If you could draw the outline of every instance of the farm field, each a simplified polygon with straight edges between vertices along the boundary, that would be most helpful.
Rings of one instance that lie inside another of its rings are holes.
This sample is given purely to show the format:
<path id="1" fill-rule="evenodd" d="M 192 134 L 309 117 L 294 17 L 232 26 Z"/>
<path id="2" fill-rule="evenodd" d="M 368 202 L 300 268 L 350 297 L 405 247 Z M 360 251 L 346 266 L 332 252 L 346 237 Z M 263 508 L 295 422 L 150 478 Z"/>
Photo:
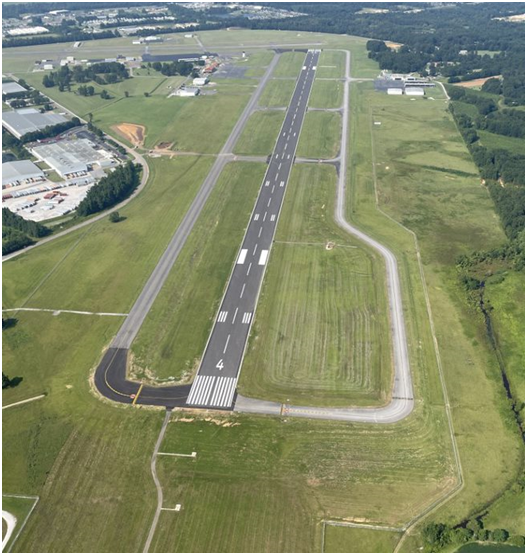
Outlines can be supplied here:
<path id="1" fill-rule="evenodd" d="M 297 151 L 297 156 L 300 157 L 316 159 L 330 159 L 337 156 L 340 148 L 341 126 L 341 117 L 339 113 L 329 112 L 308 111 L 305 116 L 299 141 Z"/>
<path id="2" fill-rule="evenodd" d="M 184 216 L 212 163 L 210 158 L 187 156 L 173 159 L 156 159 L 151 161 L 151 180 L 143 192 L 119 213 L 127 219 L 116 224 L 104 219 L 8 261 L 3 265 L 4 283 L 3 304 L 5 308 L 16 308 L 23 306 L 109 312 L 128 312 L 165 248 L 170 238 Z"/>
<path id="3" fill-rule="evenodd" d="M 401 533 L 398 532 L 341 526 L 331 526 L 327 525 L 325 531 L 324 552 L 329 553 L 392 553 L 401 537 Z"/>
<path id="4" fill-rule="evenodd" d="M 335 80 L 324 80 L 316 79 L 312 88 L 309 100 L 309 108 L 330 109 L 341 108 L 343 100 L 343 90 L 344 86 L 342 82 Z M 317 76 L 319 71 L 317 67 Z"/>
<path id="5" fill-rule="evenodd" d="M 244 155 L 270 155 L 272 152 L 285 116 L 285 111 L 272 111 L 258 111 L 251 115 L 244 129 L 240 138 L 234 148 L 234 153 Z"/>
<path id="6" fill-rule="evenodd" d="M 265 87 L 259 100 L 259 105 L 263 107 L 286 107 L 289 103 L 295 87 L 296 81 L 292 80 L 275 80 L 271 79 Z"/>
<path id="7" fill-rule="evenodd" d="M 166 283 L 155 302 L 132 347 L 134 374 L 165 379 L 190 380 L 205 347 L 206 341 L 254 204 L 265 170 L 264 164 L 236 162 L 228 164 L 222 174 Z"/>
<path id="8" fill-rule="evenodd" d="M 323 50 L 320 56 L 317 68 L 317 78 L 345 78 L 345 59 L 346 61 L 345 53 L 341 51 L 333 51 Z"/>
<path id="9" fill-rule="evenodd" d="M 474 167 L 473 176 L 466 171 L 470 158 L 444 105 L 430 102 L 401 103 L 399 99 L 373 93 L 369 84 L 352 85 L 351 103 L 353 127 L 352 138 L 350 168 L 354 191 L 348 198 L 349 217 L 375 236 L 393 247 L 399 258 L 404 293 L 412 282 L 413 292 L 419 287 L 419 271 L 415 264 L 413 237 L 396 224 L 392 226 L 375 208 L 375 182 L 380 208 L 417 234 L 447 388 L 453 409 L 453 418 L 466 486 L 455 498 L 434 514 L 434 522 L 457 522 L 506 489 L 521 465 L 521 445 L 515 429 L 505 423 L 501 416 L 506 406 L 497 365 L 484 336 L 483 324 L 474 317 L 457 282 L 453 262 L 459 254 L 498 245 L 505 239 L 486 191 L 479 184 L 479 177 Z M 420 543 L 418 526 L 404 541 L 400 550 L 417 550 Z M 401 154 L 414 153 L 411 163 L 399 161 Z M 372 136 L 376 182 L 371 178 Z M 381 126 L 372 126 L 372 118 L 381 120 Z M 436 156 L 440 158 L 443 171 L 436 167 Z M 421 379 L 417 374 L 414 378 L 418 384 Z M 479 464 L 484 457 L 486 465 Z"/>
<path id="10" fill-rule="evenodd" d="M 336 175 L 333 166 L 306 165 L 294 166 L 263 287 L 239 382 L 240 392 L 246 396 L 296 404 L 340 406 L 382 404 L 387 401 L 392 377 L 383 263 L 379 258 L 338 228 L 333 221 Z"/>

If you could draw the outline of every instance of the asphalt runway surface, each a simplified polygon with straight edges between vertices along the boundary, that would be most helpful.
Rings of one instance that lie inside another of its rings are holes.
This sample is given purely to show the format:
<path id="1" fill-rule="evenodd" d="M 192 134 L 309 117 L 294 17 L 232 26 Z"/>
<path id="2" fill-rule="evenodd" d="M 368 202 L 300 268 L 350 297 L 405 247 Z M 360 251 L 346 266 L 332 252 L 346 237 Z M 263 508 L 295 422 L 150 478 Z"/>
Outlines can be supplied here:
<path id="1" fill-rule="evenodd" d="M 193 407 L 228 409 L 233 407 L 237 383 L 247 341 L 278 221 L 302 126 L 316 72 L 320 51 L 308 51 L 273 152 L 241 247 L 204 353 L 198 373 L 186 404 Z"/>

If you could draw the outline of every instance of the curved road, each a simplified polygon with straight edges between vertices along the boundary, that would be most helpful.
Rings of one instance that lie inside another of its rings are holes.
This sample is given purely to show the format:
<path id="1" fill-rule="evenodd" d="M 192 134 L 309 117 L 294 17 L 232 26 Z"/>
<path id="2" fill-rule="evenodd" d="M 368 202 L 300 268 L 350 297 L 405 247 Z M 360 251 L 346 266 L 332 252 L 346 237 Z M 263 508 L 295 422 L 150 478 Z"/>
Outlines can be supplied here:
<path id="1" fill-rule="evenodd" d="M 115 338 L 103 358 L 95 374 L 95 385 L 104 396 L 116 401 L 134 404 L 165 406 L 169 408 L 187 406 L 187 399 L 192 386 L 153 387 L 126 380 L 127 352 L 140 327 L 165 281 L 227 160 L 236 140 L 239 136 L 248 117 L 254 109 L 260 93 L 279 59 L 276 54 L 264 76 L 233 130 L 188 212 Z M 389 423 L 399 421 L 410 414 L 414 406 L 412 382 L 408 354 L 397 261 L 390 250 L 348 222 L 345 217 L 345 198 L 348 142 L 349 108 L 349 84 L 352 80 L 349 74 L 350 56 L 349 51 L 344 51 L 346 55 L 346 74 L 344 96 L 340 164 L 335 213 L 335 220 L 344 230 L 370 246 L 382 256 L 386 265 L 386 280 L 392 336 L 392 348 L 394 367 L 394 377 L 391 400 L 385 407 L 361 408 L 332 408 L 295 406 L 237 396 L 235 400 L 234 411 L 278 415 L 289 415 L 308 418 L 380 423 Z"/>

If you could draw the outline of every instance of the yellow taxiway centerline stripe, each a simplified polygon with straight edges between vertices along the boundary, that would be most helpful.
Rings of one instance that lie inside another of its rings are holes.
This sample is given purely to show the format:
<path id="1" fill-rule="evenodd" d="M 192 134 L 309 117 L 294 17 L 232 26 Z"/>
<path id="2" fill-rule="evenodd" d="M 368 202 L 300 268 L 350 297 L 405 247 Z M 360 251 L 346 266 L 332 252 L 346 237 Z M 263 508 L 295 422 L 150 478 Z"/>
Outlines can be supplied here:
<path id="1" fill-rule="evenodd" d="M 132 405 L 135 405 L 138 399 L 142 389 L 144 385 L 144 383 L 141 383 L 139 388 L 136 394 L 132 403 Z"/>

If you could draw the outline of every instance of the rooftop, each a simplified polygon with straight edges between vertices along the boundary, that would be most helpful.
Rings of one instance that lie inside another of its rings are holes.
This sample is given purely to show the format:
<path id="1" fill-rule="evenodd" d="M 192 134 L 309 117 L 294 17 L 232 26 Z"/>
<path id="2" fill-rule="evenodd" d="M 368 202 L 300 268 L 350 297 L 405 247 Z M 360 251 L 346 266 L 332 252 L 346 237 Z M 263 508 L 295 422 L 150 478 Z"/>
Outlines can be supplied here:
<path id="1" fill-rule="evenodd" d="M 21 92 L 25 92 L 28 90 L 15 82 L 8 82 L 6 83 L 2 83 L 2 93 L 5 94 L 9 94 Z"/>
<path id="2" fill-rule="evenodd" d="M 32 162 L 28 160 L 23 160 L 21 161 L 16 161 L 4 163 L 2 165 L 2 185 L 15 182 L 16 181 L 44 175 L 41 169 Z"/>
<path id="3" fill-rule="evenodd" d="M 66 122 L 66 118 L 58 114 L 52 113 L 41 113 L 35 109 L 26 109 L 18 111 L 2 112 L 2 124 L 15 134 L 19 138 L 27 133 L 41 130 L 48 126 Z"/>

